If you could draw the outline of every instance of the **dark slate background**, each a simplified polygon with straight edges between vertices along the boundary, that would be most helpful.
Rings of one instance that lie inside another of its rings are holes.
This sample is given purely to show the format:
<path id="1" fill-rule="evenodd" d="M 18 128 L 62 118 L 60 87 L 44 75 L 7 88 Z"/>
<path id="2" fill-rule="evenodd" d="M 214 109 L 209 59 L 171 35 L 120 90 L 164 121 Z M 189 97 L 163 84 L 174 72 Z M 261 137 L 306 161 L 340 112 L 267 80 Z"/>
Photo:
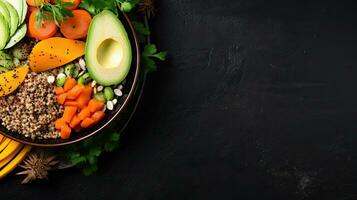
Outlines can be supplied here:
<path id="1" fill-rule="evenodd" d="M 121 150 L 101 158 L 99 173 L 90 177 L 83 177 L 76 169 L 53 173 L 49 182 L 20 186 L 20 178 L 10 177 L 0 184 L 0 199 L 20 199 L 36 197 L 40 199 L 146 199 L 154 200 L 185 199 L 315 199 L 351 200 L 357 199 L 356 176 L 356 159 L 357 111 L 357 94 L 356 89 L 357 77 L 357 5 L 354 1 L 280 0 L 275 1 L 249 0 L 158 0 L 158 15 L 152 24 L 156 40 L 161 49 L 170 51 L 170 58 L 148 81 L 142 101 L 137 114 L 123 138 Z"/>

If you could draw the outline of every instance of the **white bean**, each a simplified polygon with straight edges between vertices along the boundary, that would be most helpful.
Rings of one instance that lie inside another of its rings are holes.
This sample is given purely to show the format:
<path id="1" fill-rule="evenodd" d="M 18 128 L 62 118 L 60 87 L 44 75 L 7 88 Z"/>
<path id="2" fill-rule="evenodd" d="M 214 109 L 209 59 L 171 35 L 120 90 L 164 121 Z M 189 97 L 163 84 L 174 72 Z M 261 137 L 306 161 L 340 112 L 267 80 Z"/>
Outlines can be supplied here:
<path id="1" fill-rule="evenodd" d="M 122 91 L 119 89 L 115 89 L 114 92 L 118 97 L 119 95 L 119 97 L 123 95 Z"/>
<path id="2" fill-rule="evenodd" d="M 105 88 L 101 85 L 97 87 L 97 92 L 100 92 Z"/>
<path id="3" fill-rule="evenodd" d="M 52 76 L 48 76 L 47 78 L 47 82 L 50 84 L 53 84 L 55 80 L 55 77 L 51 75 Z"/>
<path id="4" fill-rule="evenodd" d="M 117 99 L 113 99 L 112 101 L 115 106 L 117 103 Z"/>
<path id="5" fill-rule="evenodd" d="M 79 61 L 78 65 L 79 64 L 81 69 L 84 71 L 86 70 L 86 66 L 85 61 L 82 57 L 81 59 L 80 57 Z"/>
<path id="6" fill-rule="evenodd" d="M 114 109 L 114 105 L 112 101 L 108 101 L 107 104 L 107 106 L 106 106 L 108 110 L 113 110 Z"/>

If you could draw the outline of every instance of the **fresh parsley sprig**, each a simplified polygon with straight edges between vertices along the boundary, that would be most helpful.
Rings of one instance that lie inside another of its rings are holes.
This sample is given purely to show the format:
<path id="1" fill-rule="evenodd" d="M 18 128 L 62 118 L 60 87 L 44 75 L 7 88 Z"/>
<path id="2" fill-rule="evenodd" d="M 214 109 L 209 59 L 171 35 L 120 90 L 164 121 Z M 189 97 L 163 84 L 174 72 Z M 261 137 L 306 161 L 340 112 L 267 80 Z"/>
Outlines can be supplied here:
<path id="1" fill-rule="evenodd" d="M 41 5 L 37 5 L 38 10 L 40 11 L 36 13 L 36 26 L 39 27 L 43 22 L 49 20 L 47 21 L 53 20 L 58 27 L 60 26 L 60 22 L 65 21 L 67 17 L 73 17 L 73 15 L 72 11 L 67 8 L 70 7 L 74 5 L 74 3 L 70 2 L 64 2 L 60 0 L 55 0 L 55 4 L 47 3 L 43 0 L 42 1 Z"/>

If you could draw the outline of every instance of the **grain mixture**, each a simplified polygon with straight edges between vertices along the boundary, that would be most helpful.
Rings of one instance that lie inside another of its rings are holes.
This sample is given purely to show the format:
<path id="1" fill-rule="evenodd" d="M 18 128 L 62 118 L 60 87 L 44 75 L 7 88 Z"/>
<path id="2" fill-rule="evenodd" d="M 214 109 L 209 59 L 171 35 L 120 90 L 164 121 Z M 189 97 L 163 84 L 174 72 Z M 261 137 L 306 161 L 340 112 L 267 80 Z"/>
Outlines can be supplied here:
<path id="1" fill-rule="evenodd" d="M 58 104 L 54 93 L 54 87 L 47 82 L 47 75 L 44 73 L 38 73 L 32 72 L 27 75 L 27 77 L 22 86 L 20 86 L 17 92 L 5 97 L 0 97 L 0 121 L 8 130 L 20 133 L 27 137 L 31 137 L 33 139 L 38 139 L 57 138 L 60 136 L 59 132 L 55 130 L 54 124 L 55 120 L 59 118 L 63 113 L 63 107 Z"/>

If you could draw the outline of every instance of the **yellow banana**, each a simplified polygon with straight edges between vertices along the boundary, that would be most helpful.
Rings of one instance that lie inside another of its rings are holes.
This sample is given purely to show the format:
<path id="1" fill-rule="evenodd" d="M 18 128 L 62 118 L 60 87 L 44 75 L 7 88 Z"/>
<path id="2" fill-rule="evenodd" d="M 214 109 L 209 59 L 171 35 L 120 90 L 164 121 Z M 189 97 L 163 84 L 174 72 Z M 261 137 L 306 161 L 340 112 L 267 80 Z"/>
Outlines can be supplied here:
<path id="1" fill-rule="evenodd" d="M 21 153 L 17 154 L 15 158 L 7 164 L 4 168 L 0 170 L 0 179 L 6 176 L 7 175 L 16 168 L 19 163 L 25 158 L 30 151 L 32 147 L 28 145 L 27 145 L 19 152 Z"/>
<path id="2" fill-rule="evenodd" d="M 0 152 L 1 152 L 6 148 L 9 143 L 10 143 L 11 139 L 7 138 L 6 137 L 2 143 L 1 142 L 0 148 Z"/>
<path id="3" fill-rule="evenodd" d="M 19 148 L 15 151 L 11 152 L 11 154 L 9 155 L 4 159 L 0 161 L 0 169 L 10 162 L 16 155 L 21 149 L 22 148 Z"/>
<path id="4" fill-rule="evenodd" d="M 0 154 L 0 161 L 4 159 L 8 156 L 13 152 L 23 147 L 24 146 L 20 143 L 13 140 L 7 145 L 7 146 Z"/>

